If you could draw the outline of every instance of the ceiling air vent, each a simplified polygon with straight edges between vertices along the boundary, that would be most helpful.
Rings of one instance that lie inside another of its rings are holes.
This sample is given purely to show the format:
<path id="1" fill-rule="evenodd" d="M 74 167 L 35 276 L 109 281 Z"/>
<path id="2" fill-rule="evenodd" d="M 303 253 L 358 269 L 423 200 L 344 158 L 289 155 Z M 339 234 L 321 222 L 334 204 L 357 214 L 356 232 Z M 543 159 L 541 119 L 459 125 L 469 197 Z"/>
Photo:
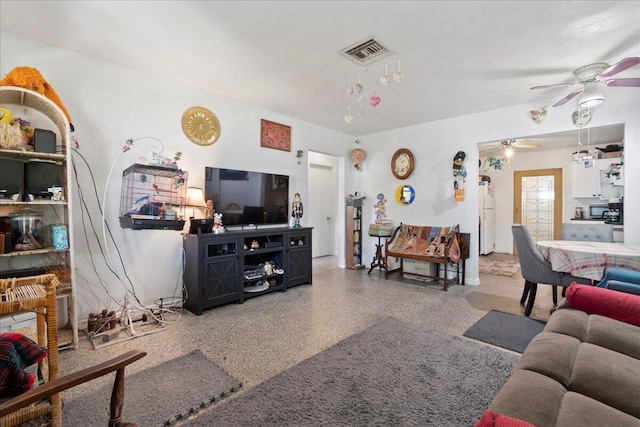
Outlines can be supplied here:
<path id="1" fill-rule="evenodd" d="M 379 60 L 392 52 L 374 39 L 372 38 L 355 44 L 342 50 L 340 53 L 344 56 L 362 65 L 367 65 Z"/>

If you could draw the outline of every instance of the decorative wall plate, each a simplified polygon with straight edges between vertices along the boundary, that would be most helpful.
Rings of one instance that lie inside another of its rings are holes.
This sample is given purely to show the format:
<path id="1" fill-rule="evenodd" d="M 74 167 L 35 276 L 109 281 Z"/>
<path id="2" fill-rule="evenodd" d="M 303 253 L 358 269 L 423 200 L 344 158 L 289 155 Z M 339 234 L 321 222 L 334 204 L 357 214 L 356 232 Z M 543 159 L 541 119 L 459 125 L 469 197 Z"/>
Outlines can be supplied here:
<path id="1" fill-rule="evenodd" d="M 188 109 L 183 113 L 181 122 L 183 131 L 189 140 L 199 145 L 206 146 L 214 144 L 220 136 L 221 130 L 219 121 L 215 114 L 203 107 L 196 106 Z"/>

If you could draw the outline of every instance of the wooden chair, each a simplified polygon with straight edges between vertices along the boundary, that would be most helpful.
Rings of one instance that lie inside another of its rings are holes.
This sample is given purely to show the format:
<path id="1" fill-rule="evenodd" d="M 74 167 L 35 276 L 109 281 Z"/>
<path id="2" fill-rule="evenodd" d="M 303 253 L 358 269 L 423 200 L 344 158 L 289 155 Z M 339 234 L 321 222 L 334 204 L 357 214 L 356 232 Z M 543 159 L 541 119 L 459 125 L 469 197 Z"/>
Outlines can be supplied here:
<path id="1" fill-rule="evenodd" d="M 124 396 L 124 366 L 144 357 L 146 353 L 139 351 L 133 351 L 91 368 L 59 378 L 56 300 L 56 291 L 59 281 L 55 273 L 18 278 L 0 279 L 0 314 L 10 314 L 22 312 L 36 312 L 37 334 L 37 341 L 40 346 L 47 348 L 47 356 L 41 366 L 44 383 L 36 388 L 1 403 L 0 408 L 0 427 L 10 427 L 44 416 L 49 417 L 51 427 L 60 427 L 62 423 L 62 404 L 60 392 L 113 371 L 117 371 L 111 402 L 111 416 L 109 422 L 109 427 L 121 427 L 132 424 L 122 424 L 121 415 Z"/>
<path id="2" fill-rule="evenodd" d="M 122 412 L 124 401 L 124 371 L 126 366 L 146 356 L 146 351 L 132 350 L 119 356 L 94 366 L 50 381 L 38 387 L 13 398 L 0 405 L 0 423 L 3 427 L 15 425 L 22 422 L 25 418 L 20 416 L 20 412 L 49 399 L 65 390 L 107 374 L 116 371 L 116 375 L 110 402 L 110 415 L 108 423 L 108 427 L 136 427 L 136 424 L 122 422 Z M 51 419 L 51 426 L 61 426 L 61 420 Z"/>
<path id="3" fill-rule="evenodd" d="M 56 289 L 59 283 L 57 276 L 53 274 L 42 275 L 19 278 L 0 279 L 0 314 L 10 314 L 22 312 L 36 312 L 37 336 L 37 341 L 40 346 L 47 348 L 47 356 L 41 366 L 44 381 L 47 382 L 58 378 L 58 342 L 57 338 Z M 61 399 L 59 394 L 53 392 L 47 399 L 30 406 L 22 408 L 6 420 L 1 420 L 4 422 L 3 427 L 15 425 L 45 415 L 50 415 L 52 422 L 52 426 L 61 426 Z"/>

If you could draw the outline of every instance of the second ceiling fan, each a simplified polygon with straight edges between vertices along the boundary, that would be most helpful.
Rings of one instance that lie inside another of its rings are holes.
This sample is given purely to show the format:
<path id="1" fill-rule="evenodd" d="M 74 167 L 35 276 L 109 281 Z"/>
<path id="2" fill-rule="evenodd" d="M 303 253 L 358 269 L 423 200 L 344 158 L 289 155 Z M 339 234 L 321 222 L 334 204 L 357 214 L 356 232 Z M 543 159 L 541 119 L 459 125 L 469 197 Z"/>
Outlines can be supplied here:
<path id="1" fill-rule="evenodd" d="M 627 57 L 613 64 L 600 63 L 596 63 L 584 66 L 577 69 L 573 73 L 577 81 L 574 83 L 565 83 L 549 85 L 534 86 L 530 89 L 540 89 L 560 87 L 570 87 L 579 86 L 577 88 L 554 104 L 553 107 L 561 106 L 578 95 L 582 94 L 579 100 L 579 104 L 580 108 L 590 108 L 600 104 L 604 101 L 604 95 L 598 90 L 598 86 L 609 87 L 640 87 L 640 78 L 611 78 L 619 73 L 632 67 L 640 63 L 640 57 Z"/>
<path id="2" fill-rule="evenodd" d="M 493 143 L 489 143 L 484 146 L 483 152 L 488 155 L 492 154 L 503 153 L 507 157 L 511 157 L 517 149 L 535 149 L 540 148 L 540 144 L 535 144 L 529 139 L 511 139 L 509 140 L 505 140 Z"/>

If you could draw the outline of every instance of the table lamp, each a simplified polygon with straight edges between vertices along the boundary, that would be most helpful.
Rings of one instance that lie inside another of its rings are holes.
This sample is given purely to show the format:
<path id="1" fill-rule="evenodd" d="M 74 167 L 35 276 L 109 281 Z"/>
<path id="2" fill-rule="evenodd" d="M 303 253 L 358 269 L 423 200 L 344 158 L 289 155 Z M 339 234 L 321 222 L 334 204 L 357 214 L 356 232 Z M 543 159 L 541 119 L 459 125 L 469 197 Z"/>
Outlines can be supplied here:
<path id="1" fill-rule="evenodd" d="M 206 208 L 206 203 L 204 199 L 203 191 L 201 188 L 193 187 L 188 187 L 186 195 L 186 206 L 192 207 L 192 214 L 191 218 L 195 218 L 195 208 Z"/>

